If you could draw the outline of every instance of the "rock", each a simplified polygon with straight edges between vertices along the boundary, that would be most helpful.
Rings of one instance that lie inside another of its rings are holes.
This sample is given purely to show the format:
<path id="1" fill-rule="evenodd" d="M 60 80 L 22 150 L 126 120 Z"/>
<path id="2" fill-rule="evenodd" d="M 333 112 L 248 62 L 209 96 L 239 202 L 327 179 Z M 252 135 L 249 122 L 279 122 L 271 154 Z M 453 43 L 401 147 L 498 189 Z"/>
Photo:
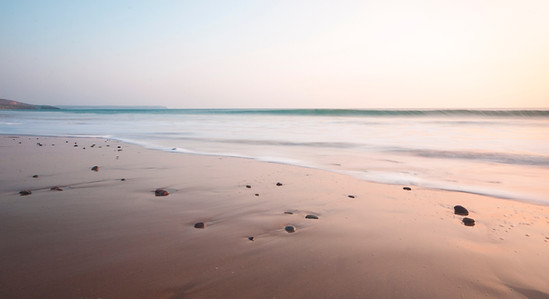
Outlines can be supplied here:
<path id="1" fill-rule="evenodd" d="M 403 190 L 410 191 L 412 190 L 411 187 L 403 187 Z"/>
<path id="2" fill-rule="evenodd" d="M 38 146 L 44 146 L 40 143 L 37 143 Z"/>
<path id="3" fill-rule="evenodd" d="M 203 222 L 199 222 L 194 224 L 194 228 L 200 229 L 204 229 L 205 228 L 205 224 Z"/>
<path id="4" fill-rule="evenodd" d="M 293 213 L 294 212 L 286 211 L 283 213 L 286 214 L 292 215 Z"/>
<path id="5" fill-rule="evenodd" d="M 277 181 L 276 186 L 282 186 L 283 184 L 279 182 L 278 183 Z"/>
<path id="6" fill-rule="evenodd" d="M 21 191 L 18 193 L 22 196 L 26 196 L 31 194 L 33 193 L 29 190 L 24 190 L 22 191 Z"/>
<path id="7" fill-rule="evenodd" d="M 474 226 L 475 224 L 475 220 L 467 217 L 464 217 L 462 221 L 463 221 L 464 225 L 469 226 Z"/>
<path id="8" fill-rule="evenodd" d="M 246 188 L 251 188 L 251 185 L 246 185 Z"/>
<path id="9" fill-rule="evenodd" d="M 40 175 L 34 175 L 31 177 L 36 178 L 40 177 L 38 176 Z"/>
<path id="10" fill-rule="evenodd" d="M 251 236 L 247 238 L 249 239 L 247 240 L 253 241 L 256 239 L 252 236 Z"/>
<path id="11" fill-rule="evenodd" d="M 285 231 L 289 233 L 294 233 L 296 231 L 296 227 L 292 225 L 289 225 L 285 226 Z"/>
<path id="12" fill-rule="evenodd" d="M 78 147 L 77 143 L 76 145 L 75 143 L 73 147 Z"/>
<path id="13" fill-rule="evenodd" d="M 309 214 L 310 215 L 306 215 L 305 218 L 308 219 L 319 219 L 319 218 L 318 216 Z"/>
<path id="14" fill-rule="evenodd" d="M 99 166 L 94 166 L 90 169 L 93 171 L 97 172 L 99 170 Z"/>
<path id="15" fill-rule="evenodd" d="M 259 196 L 258 192 L 257 194 L 256 192 L 255 196 Z"/>
<path id="16" fill-rule="evenodd" d="M 355 198 L 355 196 L 353 195 L 348 195 L 349 198 Z"/>
<path id="17" fill-rule="evenodd" d="M 165 196 L 169 195 L 169 192 L 167 190 L 161 189 L 156 189 L 155 192 L 155 196 Z"/>
<path id="18" fill-rule="evenodd" d="M 126 181 L 126 179 L 124 178 L 122 178 L 121 181 Z"/>
<path id="19" fill-rule="evenodd" d="M 53 191 L 63 191 L 63 190 L 62 188 L 58 186 L 53 186 L 55 187 L 51 187 L 50 190 Z"/>
<path id="20" fill-rule="evenodd" d="M 458 215 L 467 216 L 469 215 L 469 213 L 467 209 L 460 205 L 456 205 L 455 207 L 454 205 L 454 214 Z"/>

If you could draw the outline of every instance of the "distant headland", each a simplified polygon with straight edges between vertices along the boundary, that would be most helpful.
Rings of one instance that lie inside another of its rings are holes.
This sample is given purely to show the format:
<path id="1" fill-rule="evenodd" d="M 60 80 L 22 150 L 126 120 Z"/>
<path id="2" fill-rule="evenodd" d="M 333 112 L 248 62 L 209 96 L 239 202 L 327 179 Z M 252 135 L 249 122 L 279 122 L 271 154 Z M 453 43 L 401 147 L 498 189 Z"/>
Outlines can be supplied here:
<path id="1" fill-rule="evenodd" d="M 149 110 L 152 109 L 169 109 L 165 106 L 128 106 L 106 105 L 99 105 L 93 106 L 87 105 L 61 105 L 57 106 L 45 105 L 35 105 L 12 100 L 4 99 L 0 99 L 0 110 L 94 110 L 98 109 L 102 110 L 122 110 L 129 109 L 127 110 L 138 109 L 136 110 L 145 109 Z"/>
<path id="2" fill-rule="evenodd" d="M 0 99 L 0 110 L 59 110 L 60 108 L 52 106 L 46 105 L 35 105 L 16 101 L 12 100 L 2 99 Z"/>

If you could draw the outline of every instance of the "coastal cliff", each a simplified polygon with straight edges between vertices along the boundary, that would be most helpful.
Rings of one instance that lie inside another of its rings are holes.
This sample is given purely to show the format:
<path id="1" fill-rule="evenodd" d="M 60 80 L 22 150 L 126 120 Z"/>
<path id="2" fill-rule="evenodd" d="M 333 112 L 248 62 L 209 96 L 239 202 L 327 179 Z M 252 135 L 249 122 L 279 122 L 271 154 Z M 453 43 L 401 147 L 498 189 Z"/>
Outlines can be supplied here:
<path id="1" fill-rule="evenodd" d="M 45 105 L 34 105 L 11 100 L 4 99 L 0 99 L 0 110 L 58 110 L 59 108 L 53 106 Z"/>

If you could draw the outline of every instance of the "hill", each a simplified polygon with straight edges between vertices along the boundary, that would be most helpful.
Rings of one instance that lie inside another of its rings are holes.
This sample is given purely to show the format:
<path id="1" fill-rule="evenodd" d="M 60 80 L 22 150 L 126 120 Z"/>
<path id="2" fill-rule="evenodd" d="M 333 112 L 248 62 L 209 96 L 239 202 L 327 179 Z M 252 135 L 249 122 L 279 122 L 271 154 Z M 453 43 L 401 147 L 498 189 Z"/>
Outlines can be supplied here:
<path id="1" fill-rule="evenodd" d="M 0 110 L 58 110 L 59 108 L 53 106 L 45 105 L 35 105 L 16 101 L 4 99 L 0 99 Z"/>

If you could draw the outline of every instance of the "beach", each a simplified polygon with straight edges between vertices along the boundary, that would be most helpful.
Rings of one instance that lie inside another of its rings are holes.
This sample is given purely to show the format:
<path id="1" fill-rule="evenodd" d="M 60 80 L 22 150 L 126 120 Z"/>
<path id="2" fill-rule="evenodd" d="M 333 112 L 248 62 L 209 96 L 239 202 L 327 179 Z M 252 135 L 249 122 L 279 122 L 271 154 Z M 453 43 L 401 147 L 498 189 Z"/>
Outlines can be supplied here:
<path id="1" fill-rule="evenodd" d="M 3 158 L 0 179 L 0 282 L 0 298 L 407 298 L 549 298 L 549 206 L 472 194 L 393 184 L 372 183 L 342 174 L 311 168 L 258 161 L 253 159 L 160 151 L 105 138 L 87 138 L 1 135 L 0 154 Z M 454 214 L 455 204 L 467 208 L 475 226 L 464 226 L 463 216 Z M 168 196 L 155 196 L 157 188 L 169 192 Z M 296 232 L 288 232 L 285 226 L 293 226 Z"/>

